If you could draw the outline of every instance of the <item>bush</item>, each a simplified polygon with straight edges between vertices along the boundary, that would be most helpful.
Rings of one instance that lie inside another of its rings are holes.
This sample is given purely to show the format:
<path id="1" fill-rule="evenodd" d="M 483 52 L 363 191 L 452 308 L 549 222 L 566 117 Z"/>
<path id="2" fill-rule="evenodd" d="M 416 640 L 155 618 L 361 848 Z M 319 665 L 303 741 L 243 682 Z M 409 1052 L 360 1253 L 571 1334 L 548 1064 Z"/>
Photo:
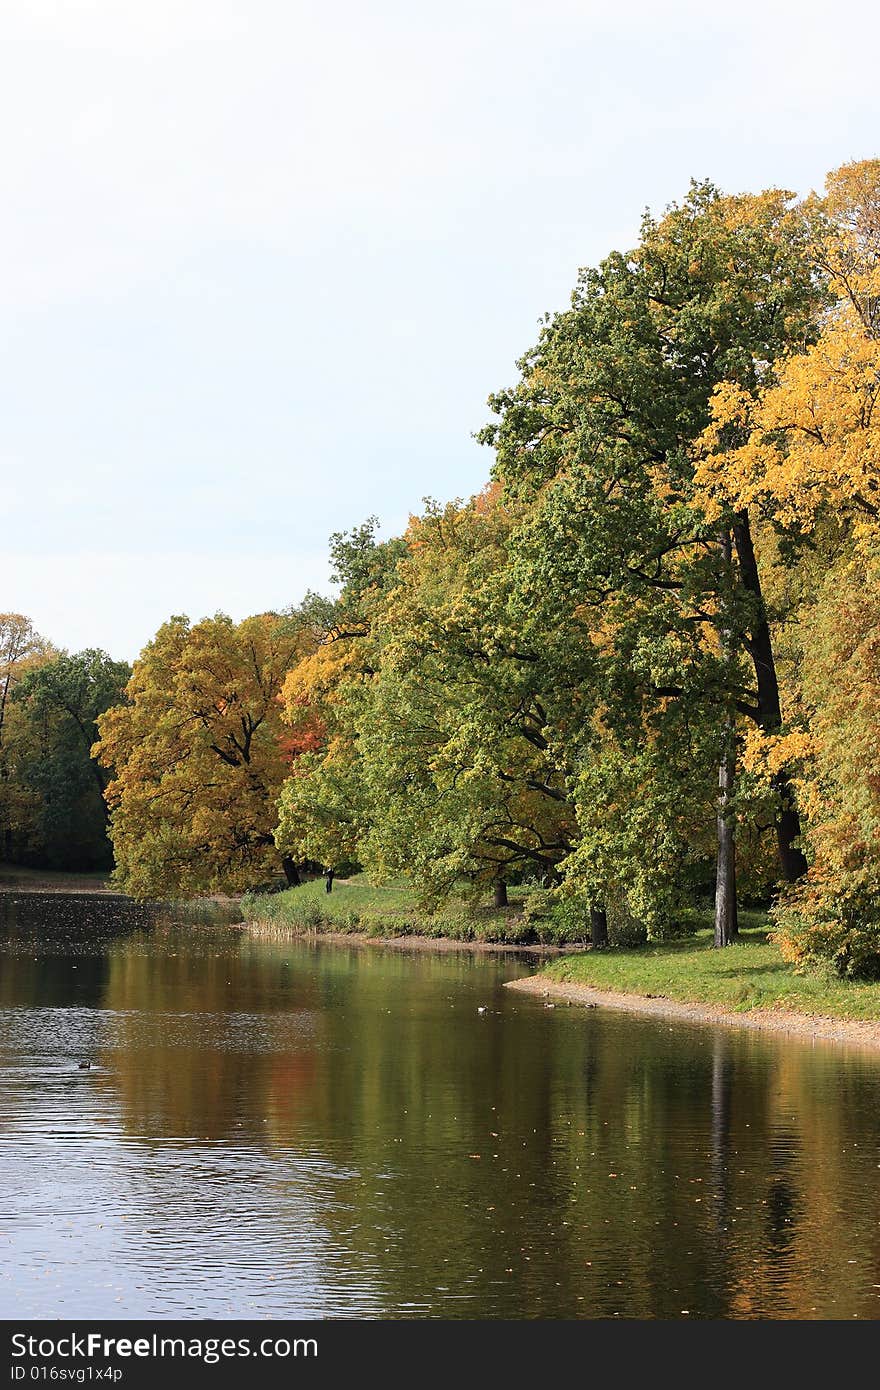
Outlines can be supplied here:
<path id="1" fill-rule="evenodd" d="M 824 882 L 819 871 L 811 870 L 806 880 L 792 889 L 770 914 L 775 927 L 770 938 L 779 947 L 784 958 L 800 965 L 830 968 L 843 978 L 880 980 L 880 885 L 875 871 L 862 869 L 841 880 Z"/>
<path id="2" fill-rule="evenodd" d="M 538 887 L 531 889 L 525 896 L 523 900 L 523 916 L 526 921 L 535 924 L 547 920 L 552 916 L 553 906 L 556 900 L 553 891 Z"/>
<path id="3" fill-rule="evenodd" d="M 584 942 L 589 940 L 591 931 L 589 909 L 582 898 L 563 894 L 560 889 L 535 888 L 526 894 L 523 902 L 522 923 L 520 940 L 536 940 L 543 944 L 561 945 L 569 942 Z"/>
<path id="4" fill-rule="evenodd" d="M 681 910 L 665 919 L 654 922 L 648 935 L 651 941 L 664 942 L 683 939 L 693 936 L 700 928 L 701 924 L 696 913 Z"/>
<path id="5" fill-rule="evenodd" d="M 635 948 L 645 945 L 648 939 L 648 934 L 645 924 L 633 913 L 625 896 L 610 897 L 606 906 L 609 944 L 614 947 Z"/>
<path id="6" fill-rule="evenodd" d="M 634 904 L 623 890 L 606 894 L 609 945 L 626 949 L 643 946 L 649 941 L 668 941 L 693 935 L 701 925 L 695 913 L 682 909 L 675 911 L 668 899 Z M 560 944 L 567 942 L 586 942 L 591 939 L 592 931 L 589 900 L 573 888 L 534 889 L 525 896 L 522 918 L 534 929 L 539 941 Z"/>

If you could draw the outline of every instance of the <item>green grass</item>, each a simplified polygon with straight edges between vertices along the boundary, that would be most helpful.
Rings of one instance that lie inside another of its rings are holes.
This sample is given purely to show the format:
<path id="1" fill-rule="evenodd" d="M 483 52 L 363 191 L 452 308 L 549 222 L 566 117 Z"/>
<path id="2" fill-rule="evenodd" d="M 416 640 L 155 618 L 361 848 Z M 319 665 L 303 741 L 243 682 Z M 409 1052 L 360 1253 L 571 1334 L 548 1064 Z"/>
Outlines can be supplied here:
<path id="1" fill-rule="evenodd" d="M 433 912 L 421 905 L 415 892 L 403 883 L 378 887 L 369 883 L 363 874 L 346 881 L 335 880 L 332 893 L 328 895 L 320 878 L 277 894 L 250 894 L 241 903 L 244 920 L 296 933 L 338 931 L 387 937 L 410 935 L 451 938 L 466 941 L 524 944 L 535 939 L 535 928 L 523 919 L 518 890 L 511 890 L 511 907 L 496 909 L 453 899 Z"/>
<path id="2" fill-rule="evenodd" d="M 734 1011 L 779 1009 L 851 1020 L 880 1020 L 880 983 L 847 981 L 829 974 L 802 973 L 783 960 L 778 948 L 767 941 L 766 922 L 757 914 L 742 914 L 748 924 L 738 942 L 721 951 L 712 949 L 712 932 L 704 928 L 686 940 L 652 945 L 636 949 L 599 951 L 557 959 L 542 968 L 542 973 L 560 982 L 570 982 L 627 993 L 650 994 L 684 1002 L 710 1004 Z"/>

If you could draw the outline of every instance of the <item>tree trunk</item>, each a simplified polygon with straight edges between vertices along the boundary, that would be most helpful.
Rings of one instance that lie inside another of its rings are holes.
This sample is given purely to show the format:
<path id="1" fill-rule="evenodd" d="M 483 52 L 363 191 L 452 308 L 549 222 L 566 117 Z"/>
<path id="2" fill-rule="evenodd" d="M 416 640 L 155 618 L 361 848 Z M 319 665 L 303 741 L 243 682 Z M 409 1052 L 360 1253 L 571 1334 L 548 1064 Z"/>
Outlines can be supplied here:
<path id="1" fill-rule="evenodd" d="M 764 732 L 770 734 L 778 732 L 782 724 L 780 696 L 770 630 L 766 614 L 747 512 L 738 512 L 733 531 L 741 581 L 753 600 L 754 610 L 749 636 L 758 694 L 758 724 Z M 782 875 L 786 881 L 793 882 L 805 874 L 808 866 L 804 853 L 792 843 L 800 836 L 801 828 L 789 778 L 783 769 L 772 780 L 779 799 L 780 809 L 776 824 L 777 845 Z"/>
<path id="2" fill-rule="evenodd" d="M 807 872 L 808 866 L 805 855 L 793 842 L 801 835 L 801 827 L 798 813 L 794 805 L 793 792 L 788 776 L 783 769 L 771 781 L 780 798 L 781 810 L 776 826 L 777 843 L 783 877 L 789 883 L 795 882 Z"/>
<path id="3" fill-rule="evenodd" d="M 100 767 L 94 759 L 90 759 L 90 764 L 92 768 L 99 795 L 105 827 L 105 829 L 109 828 L 110 818 L 110 809 L 107 803 L 105 793 L 109 778 L 105 776 Z"/>
<path id="4" fill-rule="evenodd" d="M 500 877 L 495 879 L 494 883 L 493 906 L 497 909 L 508 907 L 508 898 L 506 881 Z"/>
<path id="5" fill-rule="evenodd" d="M 608 930 L 607 913 L 604 907 L 591 906 L 590 911 L 591 941 L 594 947 L 604 947 L 608 945 Z"/>
<path id="6" fill-rule="evenodd" d="M 288 886 L 300 886 L 302 882 L 298 868 L 291 856 L 285 855 L 282 860 L 282 866 Z"/>
<path id="7" fill-rule="evenodd" d="M 735 737 L 732 717 L 728 715 L 725 722 L 724 743 L 719 769 L 719 789 L 717 807 L 717 859 L 715 905 L 714 947 L 726 946 L 738 935 L 737 914 L 735 836 L 735 821 L 730 809 L 735 767 Z"/>
<path id="8" fill-rule="evenodd" d="M 735 820 L 731 804 L 734 788 L 736 749 L 735 717 L 731 691 L 728 695 L 723 723 L 718 778 L 718 793 L 716 818 L 717 840 L 714 947 L 725 947 L 738 934 L 736 884 Z M 722 574 L 719 603 L 719 635 L 722 657 L 728 667 L 732 668 L 733 638 L 731 603 L 732 579 L 732 544 L 730 531 L 726 529 L 720 535 Z"/>
<path id="9" fill-rule="evenodd" d="M 335 871 L 332 869 L 327 869 L 325 877 L 326 877 L 325 890 L 328 894 L 332 892 L 332 888 Z"/>

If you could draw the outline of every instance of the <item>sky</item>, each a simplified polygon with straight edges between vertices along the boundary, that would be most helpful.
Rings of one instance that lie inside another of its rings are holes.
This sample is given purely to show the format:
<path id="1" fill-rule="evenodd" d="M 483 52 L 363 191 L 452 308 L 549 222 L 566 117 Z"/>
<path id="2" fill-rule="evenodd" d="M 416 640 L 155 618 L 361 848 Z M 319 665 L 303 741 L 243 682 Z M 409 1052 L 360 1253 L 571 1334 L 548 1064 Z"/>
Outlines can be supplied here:
<path id="1" fill-rule="evenodd" d="M 24 612 L 58 647 L 100 647 L 130 661 L 169 615 L 248 614 L 291 606 L 310 588 L 328 591 L 328 536 L 378 514 L 384 535 L 397 534 L 424 498 L 468 497 L 485 483 L 493 459 L 471 436 L 488 419 L 487 394 L 516 380 L 516 360 L 534 343 L 541 314 L 565 308 L 579 268 L 635 241 L 642 213 L 683 197 L 691 177 L 710 178 L 729 193 L 778 186 L 804 195 L 843 161 L 880 155 L 880 7 L 850 0 L 739 0 L 736 5 L 579 0 L 449 0 L 432 7 L 399 0 L 3 0 L 0 28 L 0 611 Z"/>

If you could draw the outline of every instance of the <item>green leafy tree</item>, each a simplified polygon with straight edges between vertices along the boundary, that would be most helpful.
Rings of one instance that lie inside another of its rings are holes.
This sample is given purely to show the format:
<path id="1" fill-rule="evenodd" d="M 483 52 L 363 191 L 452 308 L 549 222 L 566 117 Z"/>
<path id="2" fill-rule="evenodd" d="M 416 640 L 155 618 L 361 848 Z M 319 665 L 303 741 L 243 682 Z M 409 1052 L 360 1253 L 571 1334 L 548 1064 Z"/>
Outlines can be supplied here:
<path id="1" fill-rule="evenodd" d="M 82 869 L 111 867 L 112 853 L 107 834 L 107 809 L 104 797 L 107 774 L 90 755 L 97 733 L 97 719 L 108 709 L 122 702 L 132 668 L 97 649 L 71 655 L 61 654 L 34 668 L 18 682 L 12 698 L 18 721 L 16 777 L 23 801 L 29 805 L 28 858 L 51 867 Z"/>
<path id="2" fill-rule="evenodd" d="M 20 743 L 22 719 L 13 708 L 13 696 L 18 683 L 33 669 L 52 655 L 51 645 L 36 632 L 30 619 L 20 613 L 0 613 L 0 856 L 8 860 L 14 859 L 29 839 L 33 809 L 32 799 L 16 776 L 17 750 Z"/>
<path id="3" fill-rule="evenodd" d="M 371 688 L 378 668 L 379 645 L 374 631 L 376 620 L 397 580 L 397 566 L 407 550 L 404 539 L 376 540 L 377 518 L 370 518 L 357 529 L 331 536 L 332 579 L 340 586 L 336 599 L 309 598 L 314 644 L 291 669 L 283 685 L 282 698 L 289 739 L 299 752 L 281 793 L 275 839 L 282 853 L 305 862 L 317 863 L 334 872 L 359 861 L 362 842 L 374 815 L 365 788 L 360 756 L 359 729 L 370 708 Z"/>
<path id="4" fill-rule="evenodd" d="M 434 900 L 464 882 L 478 890 L 491 885 L 497 906 L 506 902 L 506 884 L 528 877 L 558 879 L 560 863 L 571 850 L 575 823 L 564 772 L 550 751 L 550 722 L 560 714 L 560 701 L 543 688 L 547 665 L 523 638 L 522 627 L 509 611 L 511 518 L 493 489 L 464 505 L 432 506 L 411 522 L 406 537 L 408 551 L 378 625 L 382 657 L 358 736 L 362 773 L 374 814 L 361 854 L 384 873 L 408 873 Z"/>
<path id="5" fill-rule="evenodd" d="M 712 391 L 723 380 L 756 392 L 770 364 L 796 339 L 812 333 L 817 287 L 802 251 L 803 222 L 789 213 L 790 195 L 773 191 L 759 197 L 724 198 L 710 184 L 694 185 L 684 202 L 657 221 L 646 217 L 638 247 L 582 272 L 570 309 L 546 321 L 537 346 L 520 361 L 520 383 L 490 399 L 499 421 L 481 434 L 497 451 L 495 477 L 530 509 L 517 546 L 518 583 L 556 624 L 587 629 L 602 660 L 605 694 L 600 722 L 624 750 L 635 741 L 674 747 L 677 729 L 700 758 L 707 790 L 697 804 L 705 807 L 722 766 L 728 769 L 716 815 L 732 832 L 719 838 L 718 878 L 729 886 L 718 905 L 719 945 L 735 927 L 731 866 L 736 788 L 730 783 L 739 719 L 777 730 L 782 720 L 776 662 L 756 558 L 752 519 L 742 507 L 708 516 L 694 490 L 697 442 L 708 421 Z M 798 842 L 800 827 L 789 778 L 782 767 L 776 779 L 774 821 L 782 876 L 794 880 L 806 867 Z M 682 757 L 665 766 L 670 777 Z"/>

